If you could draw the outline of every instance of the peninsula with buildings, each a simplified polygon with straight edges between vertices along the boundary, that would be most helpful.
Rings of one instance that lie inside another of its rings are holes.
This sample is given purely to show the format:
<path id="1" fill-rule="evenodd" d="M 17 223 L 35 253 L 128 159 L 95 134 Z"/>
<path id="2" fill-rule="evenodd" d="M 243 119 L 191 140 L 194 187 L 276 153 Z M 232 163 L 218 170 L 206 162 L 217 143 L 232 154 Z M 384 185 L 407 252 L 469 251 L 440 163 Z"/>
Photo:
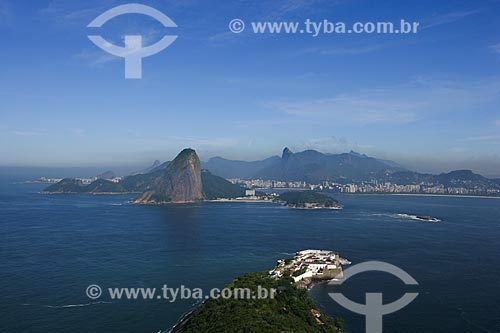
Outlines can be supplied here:
<path id="1" fill-rule="evenodd" d="M 340 257 L 339 253 L 326 250 L 318 250 L 308 249 L 306 250 L 298 251 L 294 257 L 287 259 L 279 259 L 274 269 L 269 271 L 270 278 L 280 278 L 284 276 L 290 276 L 297 287 L 304 288 L 311 284 L 313 281 L 317 281 L 337 279 L 344 279 L 342 265 L 348 265 L 352 263 Z"/>

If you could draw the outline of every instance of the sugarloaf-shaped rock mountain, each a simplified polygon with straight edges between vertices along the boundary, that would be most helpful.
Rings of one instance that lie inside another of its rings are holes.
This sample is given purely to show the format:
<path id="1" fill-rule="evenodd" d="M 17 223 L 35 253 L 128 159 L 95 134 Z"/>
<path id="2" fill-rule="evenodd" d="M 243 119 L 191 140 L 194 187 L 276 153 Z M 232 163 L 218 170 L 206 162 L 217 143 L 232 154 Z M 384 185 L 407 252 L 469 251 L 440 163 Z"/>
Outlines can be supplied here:
<path id="1" fill-rule="evenodd" d="M 150 188 L 133 201 L 135 203 L 156 203 L 171 202 L 176 203 L 200 201 L 204 199 L 202 188 L 201 171 L 201 163 L 195 151 L 189 148 L 181 151 L 173 161 L 169 163 Z"/>

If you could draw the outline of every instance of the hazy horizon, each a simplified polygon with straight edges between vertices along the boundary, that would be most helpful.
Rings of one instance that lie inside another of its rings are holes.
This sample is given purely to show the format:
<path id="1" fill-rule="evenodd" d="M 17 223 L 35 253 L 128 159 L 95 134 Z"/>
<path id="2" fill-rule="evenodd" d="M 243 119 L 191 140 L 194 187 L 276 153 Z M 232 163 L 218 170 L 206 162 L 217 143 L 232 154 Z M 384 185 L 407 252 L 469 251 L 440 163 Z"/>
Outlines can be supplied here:
<path id="1" fill-rule="evenodd" d="M 183 149 L 189 147 L 179 148 L 177 153 L 167 155 L 163 153 L 163 157 L 154 157 L 140 161 L 111 164 L 107 163 L 84 163 L 64 164 L 42 165 L 24 165 L 20 164 L 14 165 L 0 165 L 0 173 L 6 169 L 11 169 L 22 168 L 26 170 L 31 169 L 39 171 L 45 169 L 50 172 L 56 172 L 50 176 L 57 176 L 57 169 L 62 172 L 69 171 L 69 174 L 75 176 L 90 176 L 110 170 L 115 172 L 120 175 L 127 175 L 131 173 L 145 169 L 150 166 L 157 160 L 162 163 L 173 160 L 178 153 Z M 451 171 L 467 169 L 490 178 L 500 178 L 500 170 L 494 168 L 489 172 L 482 172 L 478 164 L 482 164 L 481 161 L 477 162 L 472 160 L 459 162 L 449 161 L 432 162 L 434 167 L 427 165 L 425 160 L 402 161 L 379 156 L 374 156 L 366 154 L 367 156 L 386 160 L 390 160 L 412 171 L 435 174 L 446 173 Z M 232 158 L 224 155 L 211 155 L 201 154 L 194 148 L 198 152 L 201 162 L 207 162 L 210 158 L 219 157 L 230 160 L 248 161 L 248 162 L 261 160 L 275 156 L 281 157 L 282 150 L 276 153 L 261 157 L 245 159 Z M 350 151 L 334 152 L 322 151 L 317 149 L 309 148 L 298 150 L 288 147 L 295 153 L 310 149 L 316 150 L 326 154 L 337 154 L 346 153 Z M 81 170 L 79 172 L 84 174 L 73 174 L 71 170 Z M 356 153 L 365 154 L 363 151 L 355 151 Z M 441 165 L 441 168 L 435 167 Z M 453 167 L 457 165 L 460 167 Z"/>

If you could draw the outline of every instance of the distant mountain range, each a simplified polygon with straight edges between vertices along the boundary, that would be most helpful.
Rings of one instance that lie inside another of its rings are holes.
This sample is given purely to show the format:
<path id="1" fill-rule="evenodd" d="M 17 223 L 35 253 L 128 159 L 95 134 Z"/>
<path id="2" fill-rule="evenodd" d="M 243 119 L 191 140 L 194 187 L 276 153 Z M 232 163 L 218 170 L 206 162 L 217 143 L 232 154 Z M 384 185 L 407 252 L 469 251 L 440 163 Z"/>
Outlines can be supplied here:
<path id="1" fill-rule="evenodd" d="M 110 180 L 116 177 L 116 174 L 112 171 L 107 171 L 105 172 L 100 174 L 95 177 L 98 179 L 103 179 Z"/>
<path id="2" fill-rule="evenodd" d="M 388 181 L 397 184 L 406 185 L 427 183 L 430 184 L 440 184 L 446 187 L 464 187 L 469 188 L 477 186 L 478 187 L 486 187 L 497 188 L 500 184 L 500 179 L 490 179 L 478 174 L 473 173 L 471 170 L 456 170 L 450 172 L 437 175 L 420 173 L 412 171 L 407 171 L 384 174 L 379 177 L 379 181 Z"/>
<path id="3" fill-rule="evenodd" d="M 258 178 L 259 171 L 278 164 L 282 159 L 278 156 L 274 156 L 263 160 L 250 162 L 225 159 L 221 157 L 213 157 L 206 162 L 202 162 L 202 168 L 209 170 L 215 174 L 228 179 L 234 178 L 251 179 Z"/>
<path id="4" fill-rule="evenodd" d="M 249 162 L 229 160 L 218 157 L 213 158 L 202 164 L 206 168 L 218 175 L 225 178 L 256 179 L 290 182 L 295 181 L 304 181 L 310 184 L 318 184 L 326 181 L 344 184 L 352 183 L 357 184 L 365 182 L 372 183 L 388 183 L 402 185 L 422 185 L 426 187 L 441 186 L 445 188 L 455 188 L 451 192 L 434 189 L 429 193 L 450 193 L 494 195 L 500 193 L 500 179 L 490 179 L 474 173 L 470 170 L 457 170 L 437 175 L 416 172 L 407 169 L 393 161 L 374 158 L 352 151 L 348 153 L 336 154 L 325 154 L 314 150 L 310 150 L 294 153 L 288 148 L 284 148 L 281 158 L 276 156 L 260 161 Z"/>
<path id="5" fill-rule="evenodd" d="M 294 154 L 289 148 L 285 148 L 281 157 L 275 156 L 262 160 L 250 162 L 225 159 L 221 157 L 215 157 L 202 164 L 193 149 L 185 149 L 172 161 L 162 162 L 156 161 L 149 167 L 124 178 L 117 182 L 108 181 L 116 176 L 110 170 L 98 176 L 97 180 L 86 186 L 79 179 L 66 179 L 45 189 L 49 193 L 123 193 L 128 192 L 143 193 L 135 202 L 140 203 L 148 203 L 170 201 L 178 202 L 220 198 L 232 198 L 244 195 L 244 188 L 230 183 L 225 179 L 238 178 L 247 180 L 256 179 L 289 182 L 299 181 L 311 184 L 319 184 L 325 181 L 343 184 L 352 184 L 369 183 L 374 184 L 387 183 L 401 185 L 421 185 L 425 187 L 436 187 L 427 193 L 445 193 L 498 195 L 500 191 L 500 179 L 488 179 L 469 170 L 458 170 L 437 175 L 413 172 L 392 161 L 379 159 L 354 152 L 335 154 L 325 154 L 311 149 Z M 453 188 L 452 191 L 439 190 L 440 186 L 444 188 Z M 375 191 L 369 188 L 360 192 Z M 404 189 L 399 191 L 409 191 Z"/>
<path id="6" fill-rule="evenodd" d="M 161 164 L 162 164 L 159 160 L 155 160 L 152 165 L 142 170 L 138 171 L 132 173 L 132 175 L 143 174 L 150 173 L 150 172 L 158 170 Z"/>
<path id="7" fill-rule="evenodd" d="M 310 150 L 294 153 L 288 148 L 284 148 L 281 158 L 274 156 L 261 161 L 248 162 L 229 160 L 219 157 L 215 157 L 202 164 L 204 168 L 209 169 L 215 174 L 225 178 L 259 179 L 285 181 L 305 181 L 309 183 L 318 183 L 322 181 L 350 182 L 367 180 L 380 174 L 406 171 L 405 168 L 392 161 L 378 159 L 354 152 L 338 154 L 325 154 L 314 150 Z"/>

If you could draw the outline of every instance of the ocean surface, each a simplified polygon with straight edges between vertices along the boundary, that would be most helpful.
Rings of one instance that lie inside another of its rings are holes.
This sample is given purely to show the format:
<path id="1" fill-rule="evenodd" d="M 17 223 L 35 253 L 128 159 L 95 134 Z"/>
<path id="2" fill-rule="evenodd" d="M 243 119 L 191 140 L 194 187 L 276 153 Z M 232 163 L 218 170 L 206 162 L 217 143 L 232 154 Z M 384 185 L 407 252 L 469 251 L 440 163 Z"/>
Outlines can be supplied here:
<path id="1" fill-rule="evenodd" d="M 198 304 L 193 300 L 181 300 L 171 303 L 165 300 L 111 300 L 105 296 L 98 300 L 91 300 L 84 294 L 88 285 L 97 284 L 104 289 L 112 287 L 142 287 L 161 288 L 165 283 L 170 287 L 219 288 L 243 273 L 272 268 L 277 259 L 291 256 L 297 250 L 314 248 L 335 250 L 354 264 L 370 260 L 384 261 L 401 267 L 419 282 L 419 286 L 405 286 L 401 281 L 385 273 L 362 273 L 339 288 L 348 297 L 362 304 L 366 292 L 384 292 L 384 302 L 396 300 L 406 292 L 419 292 L 418 298 L 404 309 L 384 317 L 384 332 L 500 332 L 500 199 L 473 198 L 388 196 L 358 196 L 340 195 L 335 197 L 346 207 L 342 210 L 294 210 L 270 203 L 211 203 L 161 206 L 139 206 L 129 204 L 130 195 L 40 195 L 43 184 L 13 184 L 14 179 L 1 178 L 0 183 L 0 332 L 135 332 L 155 333 L 168 331 L 179 318 Z M 364 317 L 345 310 L 328 297 L 333 288 L 326 284 L 317 284 L 310 291 L 321 310 L 332 316 L 343 316 L 349 332 L 364 332 Z M 397 214 L 430 215 L 443 219 L 439 224 L 419 221 Z"/>

